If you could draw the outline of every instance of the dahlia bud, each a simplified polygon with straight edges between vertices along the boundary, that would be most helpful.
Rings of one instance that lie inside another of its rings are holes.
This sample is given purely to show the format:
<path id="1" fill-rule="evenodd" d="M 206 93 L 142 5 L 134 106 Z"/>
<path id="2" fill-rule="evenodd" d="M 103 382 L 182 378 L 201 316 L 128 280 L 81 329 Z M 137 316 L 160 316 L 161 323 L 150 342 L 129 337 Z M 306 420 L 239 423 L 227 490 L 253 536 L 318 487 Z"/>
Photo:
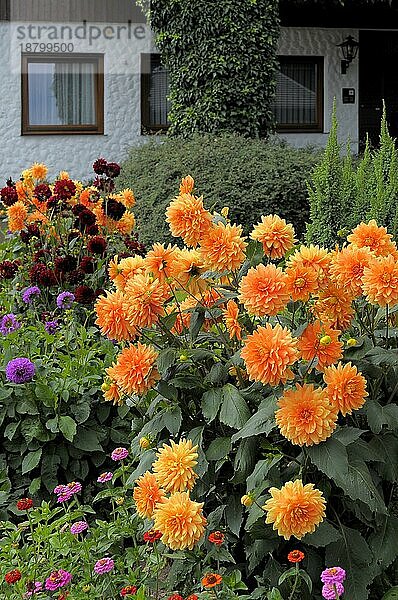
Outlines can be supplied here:
<path id="1" fill-rule="evenodd" d="M 357 340 L 354 338 L 349 338 L 346 342 L 347 347 L 352 347 L 356 345 L 357 344 Z"/>
<path id="2" fill-rule="evenodd" d="M 88 585 L 84 585 L 82 589 L 84 593 L 85 592 L 86 593 L 90 591 L 91 587 L 91 586 L 87 584 Z"/>
<path id="3" fill-rule="evenodd" d="M 251 493 L 250 493 L 241 497 L 241 504 L 246 507 L 250 507 L 253 505 L 254 501 L 254 499 Z"/>
<path id="4" fill-rule="evenodd" d="M 101 389 L 104 393 L 110 390 L 110 385 L 108 381 L 106 381 L 101 385 Z"/>
<path id="5" fill-rule="evenodd" d="M 139 441 L 139 446 L 144 450 L 148 449 L 150 447 L 151 443 L 150 439 L 147 437 L 141 437 Z"/>
<path id="6" fill-rule="evenodd" d="M 182 354 L 179 356 L 179 360 L 182 362 L 186 362 L 189 359 L 187 355 L 186 354 Z"/>
<path id="7" fill-rule="evenodd" d="M 125 500 L 125 498 L 123 497 L 118 497 L 116 500 L 116 504 L 119 505 L 119 506 L 124 504 Z"/>
<path id="8" fill-rule="evenodd" d="M 320 338 L 320 344 L 324 346 L 329 345 L 331 342 L 332 341 L 330 336 L 328 335 L 326 335 Z"/>
<path id="9" fill-rule="evenodd" d="M 226 207 L 223 207 L 221 211 L 221 215 L 225 218 L 227 218 L 229 213 L 229 207 L 225 206 Z"/>

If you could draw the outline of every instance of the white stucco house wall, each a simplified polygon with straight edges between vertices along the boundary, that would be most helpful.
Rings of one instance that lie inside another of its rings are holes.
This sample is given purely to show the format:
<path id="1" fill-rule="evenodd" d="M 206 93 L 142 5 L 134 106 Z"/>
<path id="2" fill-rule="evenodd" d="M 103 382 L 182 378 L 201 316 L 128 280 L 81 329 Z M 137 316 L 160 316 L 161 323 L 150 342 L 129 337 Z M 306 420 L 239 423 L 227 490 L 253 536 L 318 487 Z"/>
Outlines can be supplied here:
<path id="1" fill-rule="evenodd" d="M 52 177 L 65 168 L 76 178 L 89 178 L 92 161 L 101 156 L 113 161 L 122 161 L 131 146 L 145 142 L 148 134 L 161 132 L 167 125 L 167 73 L 161 66 L 150 29 L 143 16 L 130 0 L 0 0 L 0 50 L 2 58 L 0 70 L 0 180 L 18 176 L 23 168 L 35 161 L 46 162 Z M 281 0 L 285 4 L 278 50 L 280 61 L 275 108 L 278 124 L 278 135 L 296 146 L 325 146 L 330 128 L 332 106 L 335 98 L 342 142 L 350 137 L 352 150 L 356 151 L 368 130 L 375 140 L 380 119 L 382 99 L 386 99 L 393 133 L 398 132 L 398 78 L 396 66 L 398 57 L 398 11 L 394 20 L 385 17 L 379 22 L 369 13 L 330 16 L 330 12 L 314 15 L 314 11 L 285 11 L 290 0 Z M 358 55 L 343 69 L 341 43 L 350 36 L 360 45 Z"/>

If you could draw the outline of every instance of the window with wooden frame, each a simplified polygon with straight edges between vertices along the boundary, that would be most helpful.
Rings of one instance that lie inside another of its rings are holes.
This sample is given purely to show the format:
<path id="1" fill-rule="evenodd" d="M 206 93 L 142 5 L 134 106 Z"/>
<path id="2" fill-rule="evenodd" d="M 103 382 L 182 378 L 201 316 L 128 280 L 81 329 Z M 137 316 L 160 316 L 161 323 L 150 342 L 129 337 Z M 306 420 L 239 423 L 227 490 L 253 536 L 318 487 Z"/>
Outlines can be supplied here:
<path id="1" fill-rule="evenodd" d="M 279 70 L 277 74 L 276 91 L 274 111 L 278 131 L 289 132 L 323 132 L 323 94 L 324 80 L 323 57 L 279 56 Z"/>
<path id="2" fill-rule="evenodd" d="M 147 134 L 160 132 L 167 129 L 169 125 L 168 119 L 169 107 L 168 95 L 169 91 L 169 86 L 168 71 L 161 63 L 161 56 L 158 54 L 141 54 L 141 126 L 142 134 Z"/>
<path id="3" fill-rule="evenodd" d="M 22 54 L 22 135 L 53 134 L 104 134 L 104 63 L 102 54 Z"/>

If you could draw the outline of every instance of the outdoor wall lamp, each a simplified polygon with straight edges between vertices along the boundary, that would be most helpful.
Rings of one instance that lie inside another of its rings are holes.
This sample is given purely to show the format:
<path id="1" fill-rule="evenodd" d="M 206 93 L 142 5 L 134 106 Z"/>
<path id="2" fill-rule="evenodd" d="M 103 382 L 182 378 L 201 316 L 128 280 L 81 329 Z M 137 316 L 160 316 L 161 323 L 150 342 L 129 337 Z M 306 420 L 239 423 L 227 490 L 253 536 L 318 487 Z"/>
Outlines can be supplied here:
<path id="1" fill-rule="evenodd" d="M 341 60 L 341 74 L 346 74 L 348 68 L 350 64 L 356 57 L 358 52 L 359 44 L 350 34 L 343 42 L 336 46 L 340 47 L 343 55 L 343 60 Z"/>

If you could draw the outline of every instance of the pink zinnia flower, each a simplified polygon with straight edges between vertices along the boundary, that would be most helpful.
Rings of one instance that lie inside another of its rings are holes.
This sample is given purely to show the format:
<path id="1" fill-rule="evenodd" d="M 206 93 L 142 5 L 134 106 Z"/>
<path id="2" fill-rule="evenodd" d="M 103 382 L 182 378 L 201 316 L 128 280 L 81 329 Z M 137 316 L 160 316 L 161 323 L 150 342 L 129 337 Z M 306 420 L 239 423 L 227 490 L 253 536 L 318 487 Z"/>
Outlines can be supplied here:
<path id="1" fill-rule="evenodd" d="M 102 558 L 95 563 L 94 569 L 95 573 L 100 574 L 104 574 L 110 572 L 114 567 L 114 561 L 110 558 Z"/>
<path id="2" fill-rule="evenodd" d="M 46 580 L 45 585 L 45 589 L 49 591 L 54 591 L 69 584 L 72 578 L 72 574 L 62 569 L 52 572 Z"/>
<path id="3" fill-rule="evenodd" d="M 70 482 L 72 483 L 68 483 L 66 487 L 70 490 L 72 494 L 76 494 L 81 492 L 82 488 L 82 485 L 78 482 Z"/>
<path id="4" fill-rule="evenodd" d="M 111 472 L 104 472 L 97 478 L 97 482 L 102 483 L 108 482 L 108 481 L 112 480 L 113 476 L 113 473 Z"/>
<path id="5" fill-rule="evenodd" d="M 127 449 L 122 447 L 118 448 L 117 448 L 112 452 L 111 456 L 112 460 L 117 461 L 122 460 L 128 457 L 129 453 Z"/>
<path id="6" fill-rule="evenodd" d="M 321 574 L 321 581 L 326 584 L 342 583 L 346 577 L 346 573 L 344 569 L 340 567 L 331 567 L 324 570 Z"/>
<path id="7" fill-rule="evenodd" d="M 70 532 L 75 535 L 79 534 L 88 529 L 88 523 L 84 521 L 79 521 L 74 523 L 73 523 L 70 528 Z"/>
<path id="8" fill-rule="evenodd" d="M 29 591 L 24 594 L 25 595 L 23 596 L 28 598 L 42 591 L 43 589 L 43 583 L 41 582 L 35 582 L 33 591 Z"/>
<path id="9" fill-rule="evenodd" d="M 339 598 L 344 592 L 344 587 L 341 582 L 336 582 L 333 584 L 326 583 L 323 587 L 322 590 L 322 596 L 327 600 L 335 600 L 336 598 L 336 594 L 335 592 L 336 590 Z"/>
<path id="10" fill-rule="evenodd" d="M 65 485 L 65 489 L 62 492 L 58 494 L 57 501 L 59 503 L 65 502 L 71 499 L 73 495 L 73 494 Z"/>
<path id="11" fill-rule="evenodd" d="M 61 485 L 61 484 L 57 486 L 53 489 L 54 494 L 58 495 L 64 492 L 66 487 L 65 485 Z"/>

